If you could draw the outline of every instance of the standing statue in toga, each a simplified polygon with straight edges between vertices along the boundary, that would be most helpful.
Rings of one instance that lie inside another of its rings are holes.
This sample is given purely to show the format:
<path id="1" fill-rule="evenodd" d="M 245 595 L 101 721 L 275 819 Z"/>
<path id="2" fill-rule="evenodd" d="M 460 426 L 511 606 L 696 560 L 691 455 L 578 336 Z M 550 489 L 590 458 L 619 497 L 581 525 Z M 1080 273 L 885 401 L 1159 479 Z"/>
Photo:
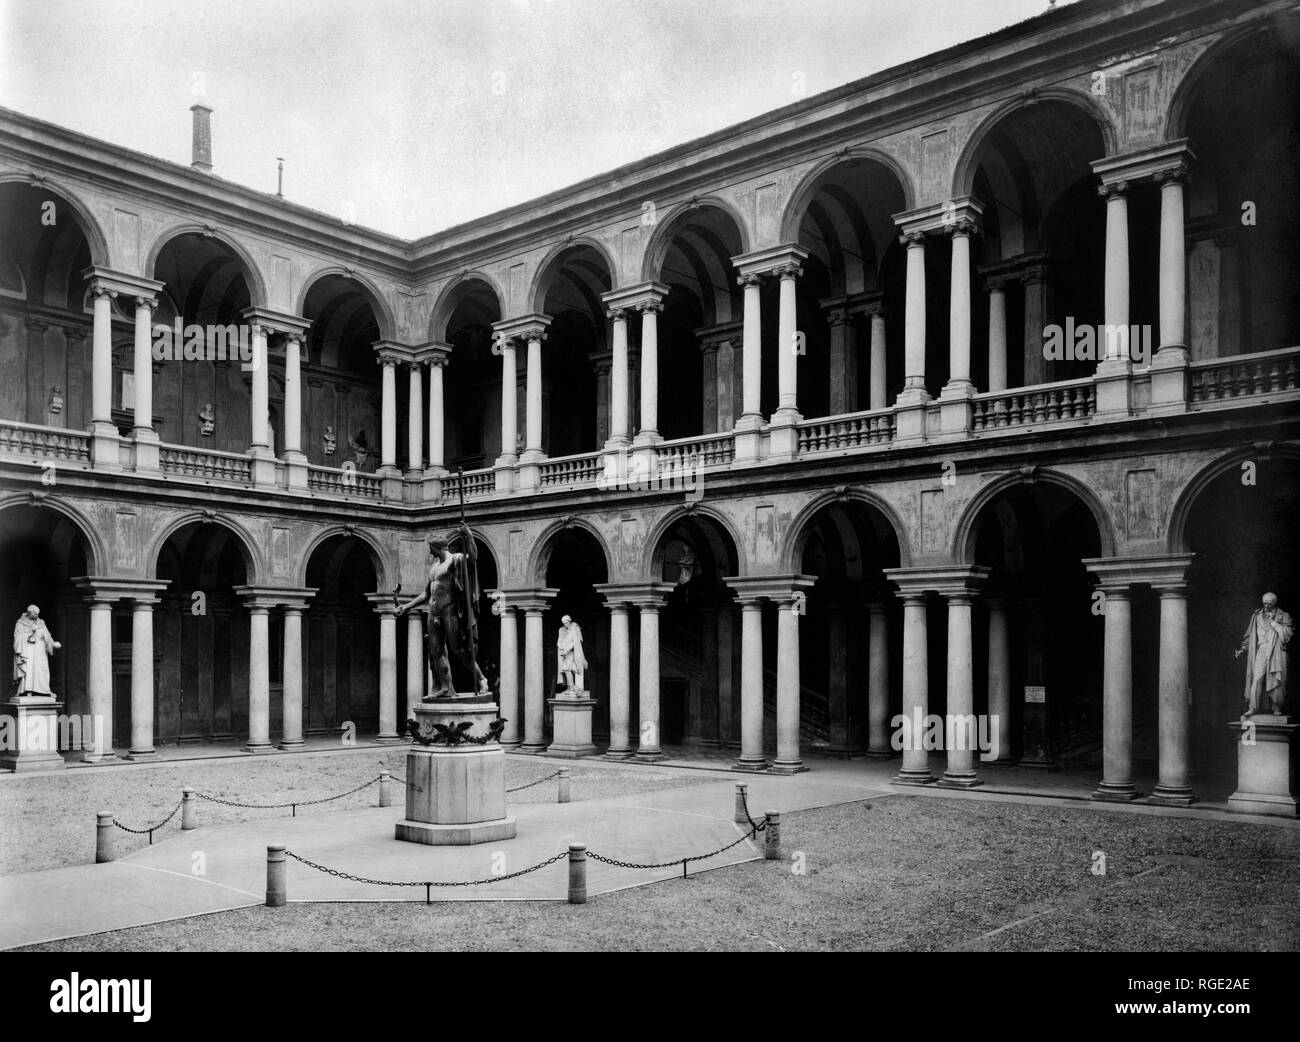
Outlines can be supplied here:
<path id="1" fill-rule="evenodd" d="M 584 690 L 587 661 L 583 652 L 583 641 L 581 627 L 567 614 L 562 617 L 557 643 L 558 663 L 558 672 L 568 692 Z"/>
<path id="2" fill-rule="evenodd" d="M 14 657 L 13 673 L 17 695 L 51 695 L 49 656 L 62 647 L 61 643 L 54 640 L 40 614 L 38 606 L 31 604 L 15 624 L 13 645 Z"/>
<path id="3" fill-rule="evenodd" d="M 1279 608 L 1276 594 L 1269 592 L 1262 596 L 1262 607 L 1253 613 L 1240 646 L 1235 653 L 1235 657 L 1247 656 L 1247 671 L 1245 685 L 1246 710 L 1243 714 L 1243 719 L 1260 712 L 1267 707 L 1275 714 L 1284 715 L 1288 659 L 1288 646 L 1295 630 L 1292 616 Z"/>

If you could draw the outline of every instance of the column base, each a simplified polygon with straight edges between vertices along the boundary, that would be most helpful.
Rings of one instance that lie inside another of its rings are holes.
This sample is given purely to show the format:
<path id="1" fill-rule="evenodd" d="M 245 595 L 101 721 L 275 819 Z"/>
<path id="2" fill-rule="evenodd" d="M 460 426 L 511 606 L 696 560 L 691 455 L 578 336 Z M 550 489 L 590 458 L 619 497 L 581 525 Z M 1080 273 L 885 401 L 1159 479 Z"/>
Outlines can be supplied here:
<path id="1" fill-rule="evenodd" d="M 536 743 L 525 742 L 520 744 L 515 751 L 525 755 L 538 755 L 546 752 L 547 746 L 545 742 Z"/>
<path id="2" fill-rule="evenodd" d="M 793 775 L 809 771 L 809 769 L 801 760 L 789 761 L 776 760 L 770 767 L 768 773 L 779 775 Z"/>
<path id="3" fill-rule="evenodd" d="M 656 445 L 664 440 L 661 434 L 656 430 L 645 429 L 638 432 L 632 440 L 633 447 L 651 447 Z"/>
<path id="4" fill-rule="evenodd" d="M 634 751 L 629 748 L 617 749 L 609 748 L 603 755 L 604 759 L 613 761 L 624 762 L 632 759 L 635 755 Z"/>
<path id="5" fill-rule="evenodd" d="M 304 749 L 306 744 L 304 740 L 300 739 L 290 741 L 286 740 L 281 742 L 277 748 L 281 751 L 292 751 Z"/>
<path id="6" fill-rule="evenodd" d="M 375 743 L 387 745 L 401 743 L 405 741 L 403 737 L 396 734 L 379 735 L 374 739 Z"/>
<path id="7" fill-rule="evenodd" d="M 1102 781 L 1091 796 L 1092 800 L 1107 802 L 1130 802 L 1137 799 L 1139 795 L 1133 783 L 1110 783 Z"/>
<path id="8" fill-rule="evenodd" d="M 868 748 L 863 755 L 865 759 L 876 761 L 881 761 L 895 758 L 898 754 L 892 750 L 879 750 Z"/>
<path id="9" fill-rule="evenodd" d="M 242 751 L 255 754 L 262 754 L 274 752 L 275 748 L 269 741 L 262 743 L 249 743 L 242 747 Z"/>
<path id="10" fill-rule="evenodd" d="M 924 785 L 933 784 L 936 780 L 931 773 L 928 767 L 924 768 L 909 768 L 903 767 L 890 783 L 896 785 Z"/>
<path id="11" fill-rule="evenodd" d="M 658 749 L 644 750 L 638 750 L 635 754 L 634 759 L 639 762 L 646 763 L 651 763 L 661 761 L 667 759 L 667 755 Z"/>
<path id="12" fill-rule="evenodd" d="M 104 753 L 86 752 L 82 754 L 80 761 L 86 764 L 96 765 L 120 762 L 116 753 L 111 751 Z"/>
<path id="13" fill-rule="evenodd" d="M 985 781 L 972 771 L 968 774 L 964 773 L 960 774 L 944 773 L 937 783 L 939 787 L 969 789 L 983 785 Z"/>
<path id="14" fill-rule="evenodd" d="M 1194 802 L 1194 795 L 1191 787 L 1165 787 L 1157 785 L 1148 798 L 1148 803 L 1157 805 L 1179 807 L 1188 807 Z"/>
<path id="15" fill-rule="evenodd" d="M 403 820 L 395 824 L 395 839 L 429 845 L 472 845 L 516 838 L 516 820 L 512 815 L 495 821 L 460 824 L 442 824 Z"/>
<path id="16" fill-rule="evenodd" d="M 133 762 L 145 762 L 154 761 L 159 759 L 158 752 L 154 749 L 146 750 L 129 750 L 125 755 L 124 759 Z"/>
<path id="17" fill-rule="evenodd" d="M 768 769 L 768 763 L 766 758 L 759 758 L 755 759 L 743 757 L 733 765 L 732 770 L 753 773 L 765 773 Z"/>

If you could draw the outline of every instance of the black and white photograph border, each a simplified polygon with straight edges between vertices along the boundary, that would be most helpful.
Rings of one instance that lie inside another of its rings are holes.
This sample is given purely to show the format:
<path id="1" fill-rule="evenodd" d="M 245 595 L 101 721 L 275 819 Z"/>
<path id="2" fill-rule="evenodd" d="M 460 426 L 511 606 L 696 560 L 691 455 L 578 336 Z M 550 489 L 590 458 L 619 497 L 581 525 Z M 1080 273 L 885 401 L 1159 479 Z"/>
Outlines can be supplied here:
<path id="1" fill-rule="evenodd" d="M 1300 4 L 1292 0 L 875 0 L 295 2 L 1 2 L 0 32 L 0 617 L 15 628 L 0 720 L 0 950 L 26 952 L 457 951 L 1295 952 L 1300 945 L 1297 711 L 1287 666 L 1300 590 L 1300 237 Z M 1108 1013 L 1250 1014 L 1250 974 L 1199 976 L 1156 959 L 1104 988 Z M 60 977 L 50 1010 L 141 1012 L 147 999 Z"/>

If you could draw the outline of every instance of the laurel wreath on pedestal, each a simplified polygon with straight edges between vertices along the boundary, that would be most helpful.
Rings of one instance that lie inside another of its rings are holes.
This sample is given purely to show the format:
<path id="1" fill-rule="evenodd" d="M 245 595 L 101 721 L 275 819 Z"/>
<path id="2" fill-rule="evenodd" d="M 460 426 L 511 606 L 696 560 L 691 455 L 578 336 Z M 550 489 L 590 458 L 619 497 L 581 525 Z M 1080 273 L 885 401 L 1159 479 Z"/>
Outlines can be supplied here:
<path id="1" fill-rule="evenodd" d="M 467 733 L 473 725 L 473 721 L 465 721 L 454 725 L 432 724 L 432 734 L 426 735 L 421 733 L 419 721 L 410 718 L 406 723 L 406 731 L 416 743 L 423 745 L 441 745 L 454 746 L 462 744 L 485 745 L 499 740 L 507 721 L 501 717 L 489 723 L 487 733 L 477 737 Z"/>

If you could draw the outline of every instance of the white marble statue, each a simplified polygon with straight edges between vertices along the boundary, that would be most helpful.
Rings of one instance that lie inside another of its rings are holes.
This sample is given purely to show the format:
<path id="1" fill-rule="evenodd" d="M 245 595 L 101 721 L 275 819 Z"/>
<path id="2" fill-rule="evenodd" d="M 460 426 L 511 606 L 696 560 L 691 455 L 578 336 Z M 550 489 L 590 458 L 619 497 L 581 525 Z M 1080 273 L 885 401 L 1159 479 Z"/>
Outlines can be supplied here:
<path id="1" fill-rule="evenodd" d="M 1275 715 L 1284 714 L 1288 659 L 1288 646 L 1295 630 L 1292 616 L 1279 608 L 1276 594 L 1269 592 L 1262 596 L 1262 607 L 1253 613 L 1240 646 L 1235 653 L 1235 657 L 1247 656 L 1247 669 L 1245 685 L 1246 710 L 1243 714 L 1243 719 L 1260 712 L 1267 705 Z"/>
<path id="2" fill-rule="evenodd" d="M 49 656 L 62 647 L 61 643 L 55 641 L 41 618 L 38 606 L 33 604 L 28 606 L 15 625 L 13 646 L 14 654 L 14 678 L 16 682 L 16 695 L 52 695 L 50 684 Z"/>
<path id="3" fill-rule="evenodd" d="M 583 652 L 583 640 L 580 626 L 568 615 L 564 615 L 557 639 L 558 661 L 558 671 L 568 691 L 576 691 L 585 690 L 585 671 L 588 665 Z"/>

